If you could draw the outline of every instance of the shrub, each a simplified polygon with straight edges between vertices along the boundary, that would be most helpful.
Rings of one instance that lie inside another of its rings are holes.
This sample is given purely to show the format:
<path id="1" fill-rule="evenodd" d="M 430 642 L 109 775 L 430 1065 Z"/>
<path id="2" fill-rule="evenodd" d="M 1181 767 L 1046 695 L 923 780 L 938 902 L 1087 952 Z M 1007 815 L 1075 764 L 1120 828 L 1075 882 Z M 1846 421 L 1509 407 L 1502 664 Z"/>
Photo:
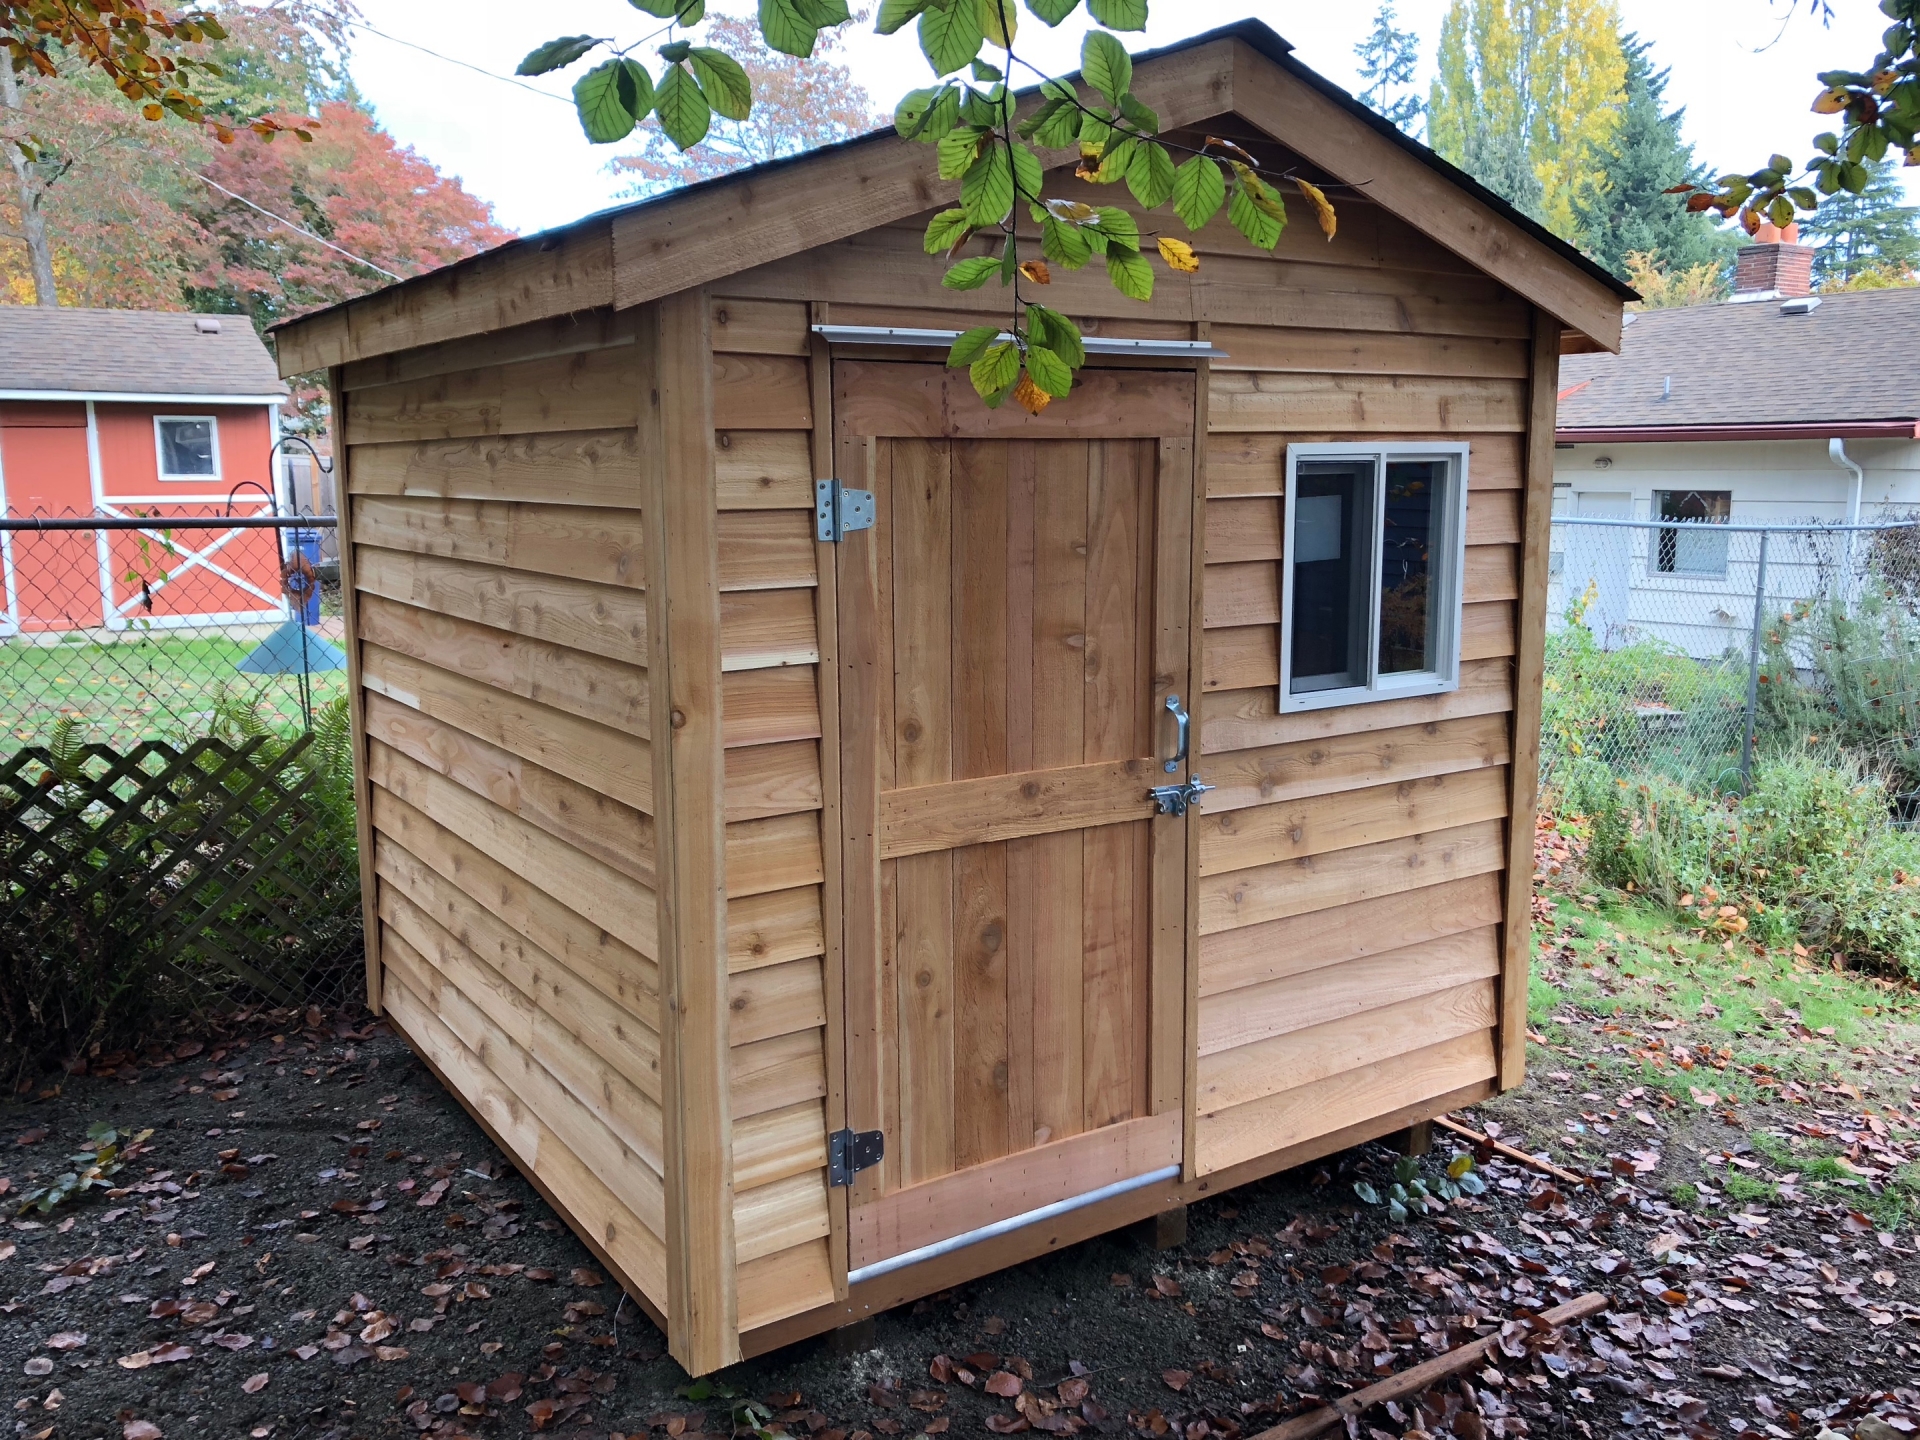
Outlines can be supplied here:
<path id="1" fill-rule="evenodd" d="M 1920 837 L 1895 828 L 1885 782 L 1857 758 L 1826 745 L 1768 754 L 1756 766 L 1753 788 L 1745 797 L 1704 794 L 1663 776 L 1612 783 L 1591 808 L 1588 861 L 1597 879 L 1621 887 L 1632 886 L 1672 906 L 1689 897 L 1718 895 L 1734 905 L 1741 925 L 1722 925 L 1776 944 L 1796 940 L 1841 954 L 1863 967 L 1891 970 L 1920 980 Z"/>

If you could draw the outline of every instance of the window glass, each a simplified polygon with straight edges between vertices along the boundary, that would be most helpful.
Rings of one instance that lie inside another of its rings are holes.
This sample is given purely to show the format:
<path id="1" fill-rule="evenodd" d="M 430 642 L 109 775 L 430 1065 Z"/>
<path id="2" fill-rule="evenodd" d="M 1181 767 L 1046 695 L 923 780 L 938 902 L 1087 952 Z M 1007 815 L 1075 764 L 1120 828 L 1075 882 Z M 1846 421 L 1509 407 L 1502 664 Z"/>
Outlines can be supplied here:
<path id="1" fill-rule="evenodd" d="M 1680 522 L 1678 527 L 1656 531 L 1655 570 L 1660 573 L 1725 576 L 1727 565 L 1729 536 L 1694 526 L 1725 525 L 1731 521 L 1731 495 L 1729 491 L 1655 491 L 1654 504 L 1657 519 Z"/>
<path id="2" fill-rule="evenodd" d="M 1418 673 L 1437 669 L 1437 606 L 1434 602 L 1433 557 L 1444 519 L 1440 511 L 1445 465 L 1439 461 L 1390 461 L 1386 467 L 1381 556 L 1381 597 L 1378 668 L 1381 675 Z"/>
<path id="3" fill-rule="evenodd" d="M 1367 685 L 1373 551 L 1375 467 L 1371 460 L 1355 462 L 1309 462 L 1297 469 L 1293 528 L 1293 602 L 1291 688 L 1295 694 Z"/>
<path id="4" fill-rule="evenodd" d="M 162 418 L 158 423 L 162 475 L 168 477 L 212 476 L 216 474 L 214 451 L 213 421 L 209 419 Z"/>

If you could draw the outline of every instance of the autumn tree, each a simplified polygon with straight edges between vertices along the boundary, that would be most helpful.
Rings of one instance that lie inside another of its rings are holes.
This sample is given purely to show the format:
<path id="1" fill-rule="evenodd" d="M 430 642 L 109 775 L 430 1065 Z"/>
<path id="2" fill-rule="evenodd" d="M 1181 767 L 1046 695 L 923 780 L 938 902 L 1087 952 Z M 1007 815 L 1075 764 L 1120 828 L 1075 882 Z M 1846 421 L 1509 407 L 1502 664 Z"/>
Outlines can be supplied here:
<path id="1" fill-rule="evenodd" d="M 841 29 L 824 30 L 809 61 L 770 48 L 753 20 L 717 15 L 707 32 L 715 47 L 738 61 L 751 83 L 755 102 L 745 120 L 718 119 L 700 143 L 683 152 L 666 135 L 653 114 L 635 130 L 642 144 L 637 152 L 615 158 L 609 167 L 626 180 L 622 193 L 642 197 L 847 139 L 879 124 L 866 90 L 854 83 L 846 67 L 832 60 L 843 48 Z"/>
<path id="2" fill-rule="evenodd" d="M 1681 137 L 1685 110 L 1664 108 L 1669 73 L 1652 65 L 1651 43 L 1629 34 L 1621 40 L 1627 63 L 1625 98 L 1617 128 L 1598 150 L 1598 168 L 1592 183 L 1575 203 L 1576 222 L 1583 244 L 1595 259 L 1624 278 L 1628 276 L 1630 254 L 1657 255 L 1659 264 L 1671 273 L 1687 273 L 1700 266 L 1721 267 L 1737 247 L 1737 237 L 1720 231 L 1711 217 L 1689 211 L 1674 187 L 1705 179 L 1706 170 L 1695 161 L 1692 146 Z"/>
<path id="3" fill-rule="evenodd" d="M 1442 154 L 1565 238 L 1579 239 L 1578 205 L 1600 176 L 1600 156 L 1620 120 L 1627 70 L 1615 0 L 1454 0 L 1442 26 L 1438 72 L 1428 105 L 1430 143 Z"/>
<path id="4" fill-rule="evenodd" d="M 1399 28 L 1394 0 L 1382 0 L 1369 33 L 1355 48 L 1360 78 L 1366 82 L 1356 97 L 1401 129 L 1412 134 L 1426 112 L 1424 102 L 1410 90 L 1419 62 L 1419 36 L 1414 32 Z"/>
<path id="5" fill-rule="evenodd" d="M 1908 204 L 1893 161 L 1889 158 L 1872 166 L 1869 181 L 1859 194 L 1844 189 L 1800 227 L 1805 240 L 1816 247 L 1814 266 L 1816 284 L 1823 292 L 1851 288 L 1879 288 L 1891 284 L 1913 283 L 1912 274 L 1920 265 L 1920 209 Z"/>

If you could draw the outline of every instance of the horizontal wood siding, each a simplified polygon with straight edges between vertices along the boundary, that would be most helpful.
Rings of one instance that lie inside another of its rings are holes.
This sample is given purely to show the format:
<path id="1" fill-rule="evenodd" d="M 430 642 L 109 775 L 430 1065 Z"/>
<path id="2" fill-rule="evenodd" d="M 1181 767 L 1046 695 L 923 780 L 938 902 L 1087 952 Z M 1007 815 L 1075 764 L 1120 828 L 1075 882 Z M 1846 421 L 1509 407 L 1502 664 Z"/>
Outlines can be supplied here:
<path id="1" fill-rule="evenodd" d="M 532 326 L 380 357 L 351 368 L 342 407 L 369 799 L 383 997 L 397 1022 L 657 1310 L 667 1308 L 660 1013 L 645 558 L 635 429 L 642 384 L 629 324 L 587 321 Z M 739 554 L 804 576 L 790 533 L 761 525 L 738 532 Z M 782 1169 L 777 1136 L 755 1153 L 761 1171 Z M 759 819 L 779 787 L 758 775 Z"/>
<path id="2" fill-rule="evenodd" d="M 734 1214 L 739 1322 L 743 1331 L 828 1303 L 836 1293 L 828 1246 L 825 922 L 819 664 L 824 645 L 812 508 L 814 410 L 807 306 L 796 301 L 713 298 L 715 410 L 725 692 L 728 933 L 734 1145 Z"/>

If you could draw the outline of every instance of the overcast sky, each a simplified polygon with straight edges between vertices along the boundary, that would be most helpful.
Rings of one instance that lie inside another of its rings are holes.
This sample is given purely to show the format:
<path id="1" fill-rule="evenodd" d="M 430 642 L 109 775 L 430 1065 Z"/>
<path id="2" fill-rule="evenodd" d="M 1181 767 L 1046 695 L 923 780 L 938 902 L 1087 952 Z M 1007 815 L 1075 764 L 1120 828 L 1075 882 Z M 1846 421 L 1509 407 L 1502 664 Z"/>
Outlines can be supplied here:
<path id="1" fill-rule="evenodd" d="M 1656 63 L 1673 70 L 1667 101 L 1687 106 L 1686 132 L 1701 159 L 1720 169 L 1754 169 L 1776 150 L 1804 162 L 1812 136 L 1829 125 L 1808 111 L 1818 70 L 1867 64 L 1875 53 L 1885 19 L 1874 0 L 1832 0 L 1836 19 L 1828 29 L 1786 0 L 1619 0 L 1626 26 L 1653 40 Z M 540 95 L 362 30 L 351 65 L 358 86 L 388 130 L 496 206 L 500 221 L 524 233 L 564 223 L 616 201 L 618 183 L 604 168 L 617 147 L 590 147 L 579 131 L 562 83 L 547 82 Z M 657 23 L 622 0 L 557 0 L 541 8 L 538 31 L 527 28 L 525 0 L 462 0 L 457 24 L 441 23 L 452 9 L 411 0 L 359 0 L 368 26 L 499 76 L 508 76 L 531 45 L 560 33 L 595 33 L 634 39 Z M 1131 49 L 1160 45 L 1247 16 L 1258 16 L 1294 43 L 1304 62 L 1348 88 L 1357 87 L 1353 47 L 1369 28 L 1376 0 L 1157 0 L 1149 33 L 1128 38 Z M 861 29 L 850 37 L 849 64 L 878 107 L 888 112 L 904 90 L 926 83 L 928 72 L 910 33 L 881 38 Z M 1055 69 L 1074 69 L 1081 26 L 1072 21 L 1053 34 L 1029 17 L 1019 49 Z M 1430 77 L 1446 0 L 1399 0 L 1400 24 L 1422 36 L 1422 93 Z M 1920 170 L 1908 173 L 1909 192 L 1920 197 Z M 742 10 L 741 0 L 722 0 L 714 9 Z"/>

